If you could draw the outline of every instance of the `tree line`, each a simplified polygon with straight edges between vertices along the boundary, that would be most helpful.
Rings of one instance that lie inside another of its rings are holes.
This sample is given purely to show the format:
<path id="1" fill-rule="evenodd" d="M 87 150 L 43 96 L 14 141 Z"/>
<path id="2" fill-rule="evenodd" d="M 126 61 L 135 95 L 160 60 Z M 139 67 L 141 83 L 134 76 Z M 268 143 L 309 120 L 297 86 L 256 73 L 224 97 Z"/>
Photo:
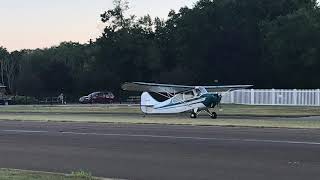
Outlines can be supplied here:
<path id="1" fill-rule="evenodd" d="M 165 83 L 174 83 L 191 85 L 212 84 L 253 84 L 257 88 L 320 88 L 320 80 L 318 76 L 320 69 L 320 11 L 316 0 L 279 0 L 275 1 L 265 0 L 199 0 L 192 8 L 182 7 L 178 12 L 171 10 L 166 19 L 153 18 L 148 15 L 140 17 L 128 14 L 129 3 L 125 0 L 114 0 L 115 7 L 101 14 L 101 20 L 105 25 L 105 29 L 99 38 L 84 44 L 72 42 L 64 42 L 57 46 L 43 49 L 14 51 L 9 53 L 4 47 L 0 47 L 1 83 L 7 86 L 8 90 L 11 94 L 34 96 L 43 96 L 56 95 L 62 92 L 76 99 L 81 95 L 100 90 L 111 90 L 119 97 L 127 96 L 120 89 L 121 83 L 129 81 L 139 81 Z"/>

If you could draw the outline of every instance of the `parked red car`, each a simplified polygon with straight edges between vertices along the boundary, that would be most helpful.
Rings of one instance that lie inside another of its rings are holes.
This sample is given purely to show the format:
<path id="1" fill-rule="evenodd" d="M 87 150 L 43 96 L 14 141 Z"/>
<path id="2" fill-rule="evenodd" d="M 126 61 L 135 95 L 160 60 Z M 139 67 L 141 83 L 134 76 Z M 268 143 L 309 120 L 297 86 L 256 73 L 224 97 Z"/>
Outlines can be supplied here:
<path id="1" fill-rule="evenodd" d="M 113 103 L 115 98 L 114 94 L 111 92 L 95 92 L 88 95 L 89 96 L 84 96 L 79 99 L 79 102 L 84 104 L 93 103 L 99 103 L 104 104 L 109 103 Z"/>

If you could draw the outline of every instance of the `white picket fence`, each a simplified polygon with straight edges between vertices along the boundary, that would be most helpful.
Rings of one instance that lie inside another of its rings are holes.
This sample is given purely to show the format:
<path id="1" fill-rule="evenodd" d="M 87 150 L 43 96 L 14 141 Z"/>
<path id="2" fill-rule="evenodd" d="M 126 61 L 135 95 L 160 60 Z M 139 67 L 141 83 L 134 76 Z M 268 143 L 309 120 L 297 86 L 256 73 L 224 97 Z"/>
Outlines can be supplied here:
<path id="1" fill-rule="evenodd" d="M 320 106 L 320 89 L 312 90 L 300 90 L 294 89 L 290 90 L 280 89 L 247 89 L 245 90 L 239 90 L 224 94 L 222 99 L 222 103 L 227 104 L 234 104 L 257 105 L 274 105 L 295 106 Z"/>

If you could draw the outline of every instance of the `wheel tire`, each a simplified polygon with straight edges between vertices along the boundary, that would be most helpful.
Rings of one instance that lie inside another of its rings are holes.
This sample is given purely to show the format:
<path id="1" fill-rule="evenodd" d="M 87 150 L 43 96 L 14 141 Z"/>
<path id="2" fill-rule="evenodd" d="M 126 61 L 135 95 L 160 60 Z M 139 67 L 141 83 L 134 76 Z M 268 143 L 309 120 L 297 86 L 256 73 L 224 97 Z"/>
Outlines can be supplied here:
<path id="1" fill-rule="evenodd" d="M 195 113 L 191 113 L 190 117 L 193 119 L 196 119 L 197 118 L 197 114 Z"/>
<path id="2" fill-rule="evenodd" d="M 217 119 L 217 113 L 215 112 L 213 112 L 211 116 L 212 119 Z"/>

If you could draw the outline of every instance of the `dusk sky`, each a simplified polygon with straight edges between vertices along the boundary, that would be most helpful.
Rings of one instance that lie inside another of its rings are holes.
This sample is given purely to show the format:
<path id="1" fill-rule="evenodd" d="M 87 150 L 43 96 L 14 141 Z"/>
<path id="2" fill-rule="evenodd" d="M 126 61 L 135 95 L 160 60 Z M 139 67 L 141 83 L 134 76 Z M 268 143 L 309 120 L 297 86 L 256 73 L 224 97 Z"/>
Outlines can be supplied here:
<path id="1" fill-rule="evenodd" d="M 100 35 L 103 27 L 99 17 L 102 12 L 113 7 L 112 0 L 0 0 L 1 4 L 0 9 L 0 46 L 5 46 L 9 51 L 24 49 L 33 49 L 54 46 L 64 41 L 87 42 L 90 38 L 94 39 Z M 145 14 L 149 14 L 153 17 L 158 16 L 162 18 L 166 18 L 170 9 L 178 10 L 181 7 L 186 6 L 191 7 L 197 0 L 129 0 L 131 9 L 130 14 L 141 16 Z"/>

